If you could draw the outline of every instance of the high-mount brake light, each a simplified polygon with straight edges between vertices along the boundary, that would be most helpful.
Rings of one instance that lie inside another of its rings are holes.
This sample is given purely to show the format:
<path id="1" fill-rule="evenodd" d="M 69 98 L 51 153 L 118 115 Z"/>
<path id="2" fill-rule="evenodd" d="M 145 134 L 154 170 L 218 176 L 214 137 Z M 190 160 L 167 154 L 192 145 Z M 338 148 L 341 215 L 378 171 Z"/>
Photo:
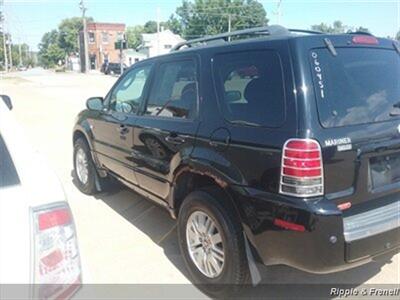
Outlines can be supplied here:
<path id="1" fill-rule="evenodd" d="M 324 190 L 323 173 L 323 166 L 321 149 L 319 144 L 317 141 L 310 139 L 289 139 L 284 145 L 282 153 L 282 158 L 280 182 L 280 193 L 283 194 L 300 197 L 310 197 L 323 195 Z"/>
<path id="2" fill-rule="evenodd" d="M 81 284 L 81 265 L 76 233 L 72 215 L 68 204 L 62 202 L 49 205 L 36 207 L 31 210 L 33 238 L 34 276 L 33 280 L 35 284 L 35 297 L 42 299 L 56 299 L 60 298 L 67 299 L 74 294 Z"/>
<path id="3" fill-rule="evenodd" d="M 355 44 L 361 44 L 376 45 L 379 43 L 377 38 L 373 37 L 374 36 L 364 35 L 357 35 L 352 37 L 352 43 Z"/>

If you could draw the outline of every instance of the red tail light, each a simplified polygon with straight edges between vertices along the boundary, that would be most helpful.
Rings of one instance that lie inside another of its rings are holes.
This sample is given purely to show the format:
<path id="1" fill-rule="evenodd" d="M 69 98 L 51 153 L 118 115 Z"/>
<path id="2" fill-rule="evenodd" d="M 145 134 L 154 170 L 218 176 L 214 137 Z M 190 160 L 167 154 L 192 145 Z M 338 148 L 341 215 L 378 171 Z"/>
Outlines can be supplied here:
<path id="1" fill-rule="evenodd" d="M 81 279 L 81 267 L 76 232 L 71 212 L 67 203 L 59 203 L 49 206 L 32 208 L 34 269 L 35 297 L 42 299 L 53 298 L 58 298 L 61 294 L 64 299 L 70 296 L 80 287 Z"/>
<path id="2" fill-rule="evenodd" d="M 324 187 L 323 182 L 323 166 L 321 150 L 319 143 L 317 141 L 310 139 L 290 139 L 284 145 L 282 153 L 282 160 L 280 186 L 280 193 L 300 197 L 309 197 L 322 195 Z"/>
<path id="3" fill-rule="evenodd" d="M 352 39 L 353 44 L 363 44 L 376 45 L 378 44 L 378 40 L 375 37 L 366 35 L 356 35 L 358 36 L 354 36 Z"/>

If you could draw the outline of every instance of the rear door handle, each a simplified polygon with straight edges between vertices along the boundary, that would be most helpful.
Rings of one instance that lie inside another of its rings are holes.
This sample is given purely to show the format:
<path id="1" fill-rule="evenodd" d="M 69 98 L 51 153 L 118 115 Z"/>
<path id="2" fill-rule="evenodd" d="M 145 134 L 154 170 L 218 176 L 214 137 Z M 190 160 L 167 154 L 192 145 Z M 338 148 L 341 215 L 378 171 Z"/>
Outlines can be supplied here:
<path id="1" fill-rule="evenodd" d="M 179 136 L 174 136 L 168 135 L 170 136 L 165 137 L 165 140 L 170 143 L 175 145 L 179 145 L 185 143 L 185 139 Z"/>
<path id="2" fill-rule="evenodd" d="M 120 125 L 117 129 L 121 135 L 124 135 L 128 133 L 129 132 L 129 128 L 128 127 L 124 125 Z"/>

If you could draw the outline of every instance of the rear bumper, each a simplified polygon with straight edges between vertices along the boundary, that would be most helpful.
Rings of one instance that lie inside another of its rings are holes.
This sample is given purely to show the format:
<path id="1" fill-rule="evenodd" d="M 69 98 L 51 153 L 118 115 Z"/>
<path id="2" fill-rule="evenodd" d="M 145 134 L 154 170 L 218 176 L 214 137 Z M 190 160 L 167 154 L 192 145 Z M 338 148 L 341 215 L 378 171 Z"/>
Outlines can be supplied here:
<path id="1" fill-rule="evenodd" d="M 354 239 L 348 238 L 356 236 L 349 228 L 350 222 L 345 222 L 341 211 L 337 209 L 336 204 L 324 198 L 305 201 L 296 198 L 262 192 L 251 188 L 234 188 L 234 198 L 237 204 L 245 231 L 249 239 L 261 261 L 266 265 L 285 264 L 306 271 L 314 273 L 329 273 L 347 269 L 364 264 L 388 252 L 398 252 L 400 244 L 400 232 L 399 223 L 391 223 L 392 227 L 376 232 L 370 230 L 368 235 L 368 225 L 362 228 L 364 235 Z M 275 226 L 273 221 L 277 218 L 305 226 L 305 231 L 301 232 L 289 230 Z M 361 228 L 356 226 L 356 231 Z M 399 219 L 399 214 L 395 218 Z"/>

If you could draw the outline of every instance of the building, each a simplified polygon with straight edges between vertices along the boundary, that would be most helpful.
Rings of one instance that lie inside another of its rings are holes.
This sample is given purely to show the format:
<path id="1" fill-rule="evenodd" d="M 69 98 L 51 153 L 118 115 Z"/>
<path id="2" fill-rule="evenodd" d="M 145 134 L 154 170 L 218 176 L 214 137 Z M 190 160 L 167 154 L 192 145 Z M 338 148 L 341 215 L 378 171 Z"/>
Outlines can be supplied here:
<path id="1" fill-rule="evenodd" d="M 125 24 L 119 23 L 104 23 L 94 22 L 87 24 L 87 34 L 88 44 L 89 66 L 91 70 L 96 69 L 100 69 L 102 65 L 105 61 L 112 62 L 120 62 L 120 50 L 115 49 L 115 43 L 123 38 L 125 31 Z"/>
<path id="2" fill-rule="evenodd" d="M 130 66 L 135 63 L 142 60 L 147 58 L 148 57 L 144 54 L 137 51 L 133 49 L 127 49 L 123 51 L 123 61 L 125 65 Z"/>
<path id="3" fill-rule="evenodd" d="M 142 44 L 138 47 L 138 51 L 148 57 L 152 57 L 157 55 L 166 54 L 177 44 L 184 41 L 180 36 L 167 29 L 168 30 L 162 30 L 158 33 L 146 34 L 142 34 Z"/>

